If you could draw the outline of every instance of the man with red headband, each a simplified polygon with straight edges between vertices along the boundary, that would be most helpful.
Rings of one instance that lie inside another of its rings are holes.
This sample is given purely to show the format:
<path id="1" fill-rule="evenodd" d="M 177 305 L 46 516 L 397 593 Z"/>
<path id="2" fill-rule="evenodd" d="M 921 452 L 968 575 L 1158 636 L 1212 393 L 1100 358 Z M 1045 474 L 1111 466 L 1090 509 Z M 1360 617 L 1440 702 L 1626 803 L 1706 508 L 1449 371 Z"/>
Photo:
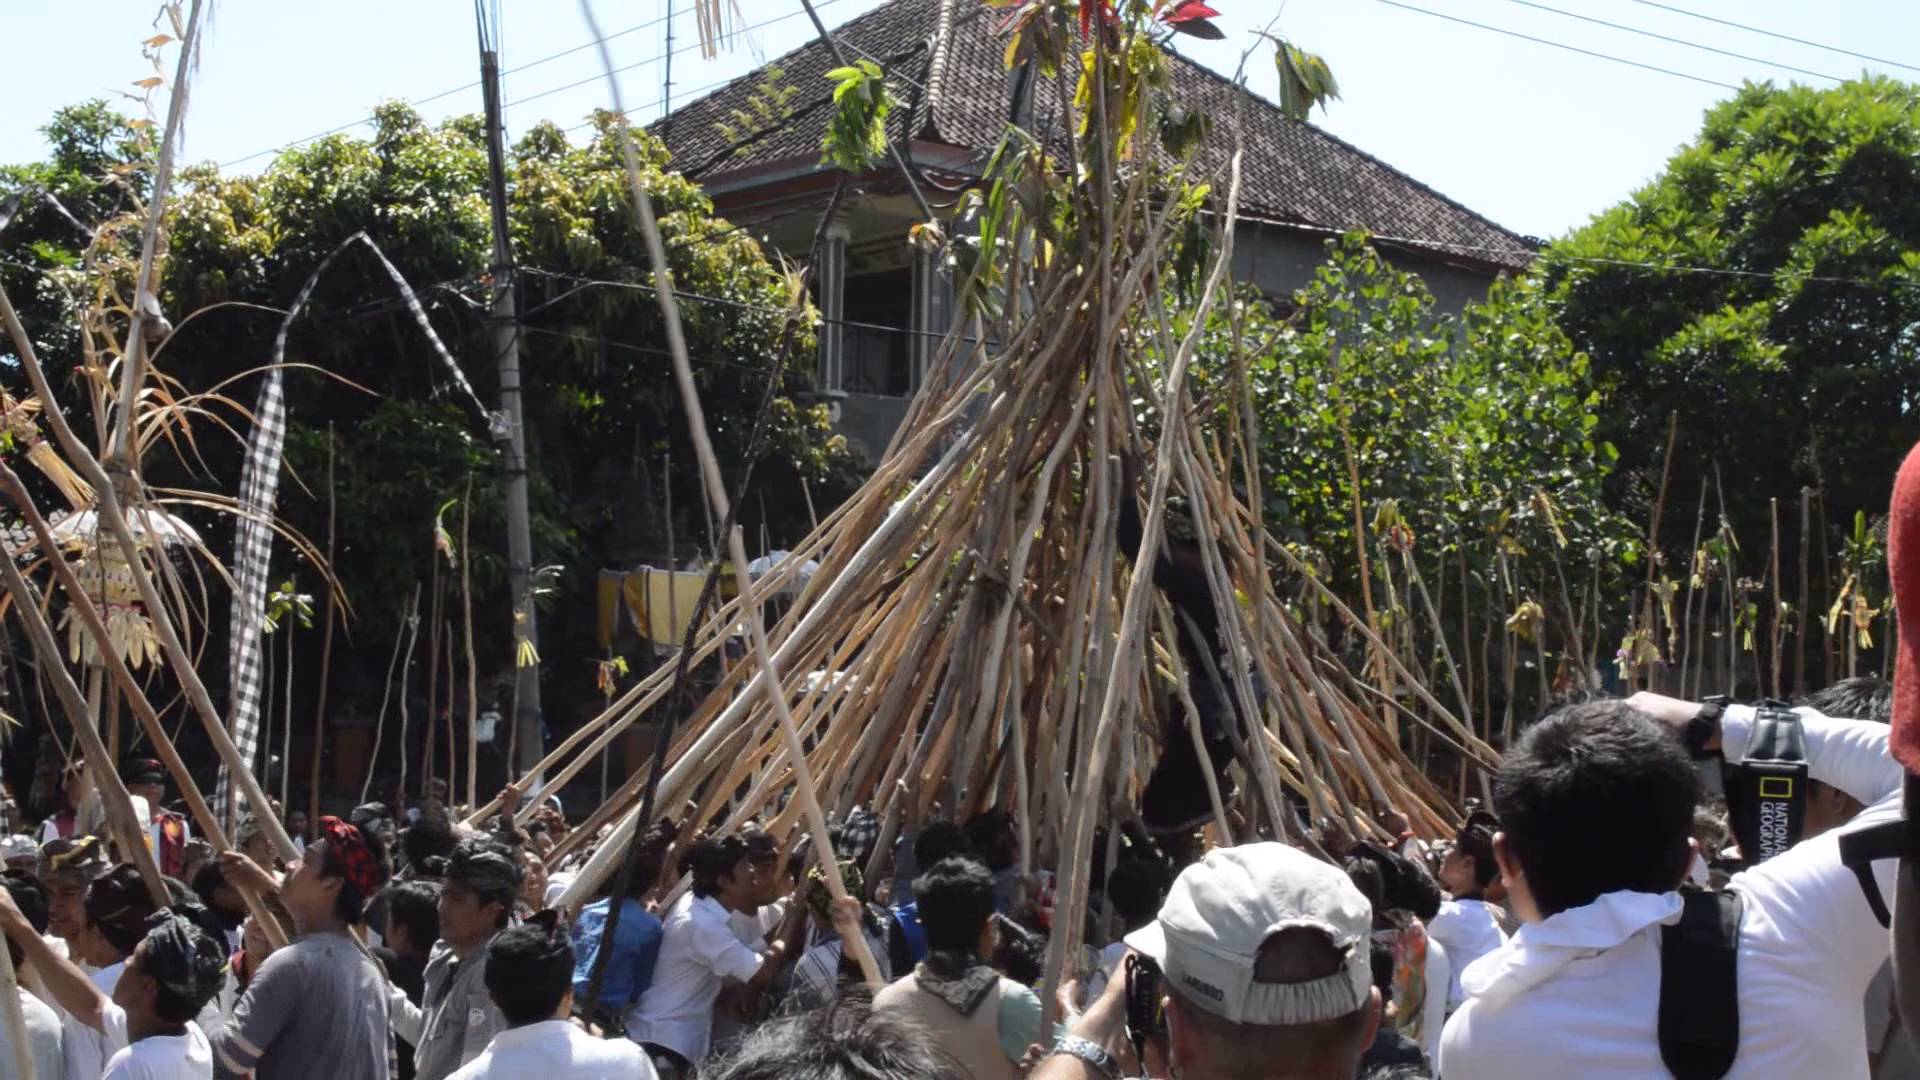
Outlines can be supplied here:
<path id="1" fill-rule="evenodd" d="M 330 816 L 320 819 L 319 837 L 291 867 L 286 880 L 276 885 L 271 876 L 245 856 L 230 852 L 221 857 L 227 879 L 264 893 L 277 893 L 295 923 L 299 938 L 264 961 L 235 1007 L 231 1022 L 214 1042 L 215 1072 L 221 1078 L 327 1077 L 331 1080 L 387 1080 L 395 1068 L 383 976 L 350 932 L 363 920 L 367 904 L 389 877 L 385 848 L 378 836 Z"/>

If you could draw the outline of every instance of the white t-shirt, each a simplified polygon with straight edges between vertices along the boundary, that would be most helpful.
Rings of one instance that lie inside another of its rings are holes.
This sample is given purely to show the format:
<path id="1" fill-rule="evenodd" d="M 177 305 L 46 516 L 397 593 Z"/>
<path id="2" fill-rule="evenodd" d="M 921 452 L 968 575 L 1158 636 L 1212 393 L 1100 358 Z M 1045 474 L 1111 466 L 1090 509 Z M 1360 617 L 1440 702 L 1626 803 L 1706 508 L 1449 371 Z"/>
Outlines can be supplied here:
<path id="1" fill-rule="evenodd" d="M 655 1080 L 656 1072 L 645 1054 L 631 1040 L 594 1038 L 565 1020 L 551 1020 L 498 1032 L 477 1058 L 453 1072 L 447 1080 L 520 1080 L 525 1077 L 540 1080 Z"/>
<path id="2" fill-rule="evenodd" d="M 80 1022 L 62 1009 L 61 1015 L 63 1026 L 63 1050 L 66 1063 L 66 1076 L 90 1078 L 101 1075 L 109 1058 L 128 1043 L 124 1012 L 110 1003 L 102 1019 L 106 1029 L 104 1033 Z M 109 1000 L 126 963 L 122 961 L 87 973 L 89 979 Z"/>
<path id="3" fill-rule="evenodd" d="M 628 1031 L 632 1039 L 665 1047 L 696 1063 L 706 1056 L 711 1042 L 713 1009 L 725 979 L 748 981 L 758 972 L 762 957 L 739 940 L 729 923 L 729 910 L 711 897 L 695 897 L 690 891 L 676 902 L 663 921 L 663 934 L 652 981 L 630 1013 Z"/>
<path id="4" fill-rule="evenodd" d="M 63 1043 L 64 1039 L 61 1016 L 56 1010 L 22 988 L 15 988 L 21 1005 L 28 1051 L 36 1076 L 56 1080 L 64 1075 Z M 6 1024 L 0 1022 L 0 1073 L 10 1074 L 15 1065 L 15 1053 Z"/>
<path id="5" fill-rule="evenodd" d="M 1803 841 L 1787 852 L 1732 878 L 1728 887 L 1744 898 L 1737 958 L 1739 1045 L 1727 1080 L 1864 1077 L 1868 1074 L 1863 998 L 1875 974 L 1890 958 L 1890 936 L 1872 913 L 1856 876 L 1839 860 L 1840 835 L 1899 817 L 1902 768 L 1887 755 L 1889 726 L 1867 721 L 1835 720 L 1801 708 L 1809 777 L 1843 790 L 1869 808 L 1850 825 Z M 1680 917 L 1680 895 L 1620 891 L 1523 927 L 1507 946 L 1478 960 L 1462 977 L 1470 999 L 1445 1025 L 1438 1068 L 1446 1080 L 1554 1075 L 1583 1078 L 1666 1078 L 1657 1043 L 1661 927 Z M 1754 710 L 1730 705 L 1721 722 L 1725 757 L 1743 759 Z M 1872 864 L 1882 896 L 1893 896 L 1894 860 Z"/>
<path id="6" fill-rule="evenodd" d="M 1464 999 L 1461 976 L 1465 968 L 1481 957 L 1506 945 L 1507 935 L 1501 930 L 1492 906 L 1482 901 L 1469 899 L 1443 902 L 1437 915 L 1427 925 L 1428 936 L 1442 944 L 1451 963 L 1451 974 L 1447 988 L 1446 1007 L 1449 1014 L 1460 1007 Z"/>
<path id="7" fill-rule="evenodd" d="M 211 1080 L 214 1071 L 210 1043 L 196 1024 L 189 1022 L 184 1033 L 177 1036 L 151 1037 L 132 1043 L 116 1052 L 107 1065 L 101 1080 Z"/>

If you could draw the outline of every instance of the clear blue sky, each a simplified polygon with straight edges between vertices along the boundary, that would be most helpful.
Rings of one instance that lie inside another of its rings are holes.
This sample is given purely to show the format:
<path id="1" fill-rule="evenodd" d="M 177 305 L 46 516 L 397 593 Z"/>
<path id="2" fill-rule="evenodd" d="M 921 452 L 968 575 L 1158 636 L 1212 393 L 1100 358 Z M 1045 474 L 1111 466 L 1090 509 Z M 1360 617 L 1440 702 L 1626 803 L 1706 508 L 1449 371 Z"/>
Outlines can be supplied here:
<path id="1" fill-rule="evenodd" d="M 1726 89 L 1590 57 L 1371 0 L 1284 0 L 1277 30 L 1328 57 L 1346 95 L 1315 121 L 1427 184 L 1518 231 L 1551 237 L 1579 224 L 1653 176 Z M 186 158 L 224 163 L 364 117 L 369 106 L 388 98 L 417 100 L 473 82 L 477 65 L 469 0 L 332 0 L 326 4 L 225 0 L 216 8 L 187 131 Z M 1724 83 L 1767 78 L 1823 86 L 1868 69 L 1920 80 L 1920 4 L 1904 0 L 1665 0 L 1668 5 L 1882 58 L 1884 64 L 1704 22 L 1637 0 L 1541 0 L 1539 4 L 1754 58 L 1738 59 L 1585 22 L 1517 0 L 1403 0 L 1412 6 Z M 40 157 L 39 127 L 56 107 L 91 96 L 113 95 L 147 73 L 137 42 L 149 34 L 156 0 L 8 0 L 8 57 L 0 72 L 0 162 Z M 743 32 L 716 60 L 697 55 L 689 0 L 679 0 L 673 75 L 677 102 L 804 42 L 812 33 L 797 0 L 736 0 Z M 571 126 L 607 100 L 593 49 L 582 49 L 508 76 L 508 103 L 535 95 L 506 114 L 510 135 L 545 117 Z M 645 64 L 621 76 L 629 104 L 647 103 L 649 119 L 660 101 L 667 0 L 599 0 L 596 9 L 609 32 L 634 28 L 612 42 L 619 65 Z M 504 0 L 503 64 L 510 69 L 586 43 L 588 34 L 573 0 Z M 1230 40 L 1188 51 L 1226 71 L 1275 9 L 1273 0 L 1213 0 Z M 430 118 L 480 110 L 479 90 L 466 89 L 421 106 Z M 818 0 L 823 18 L 835 25 L 877 6 L 880 0 Z M 1252 87 L 1271 96 L 1276 83 L 1268 49 L 1249 67 Z M 271 158 L 255 156 L 235 169 L 261 170 Z"/>

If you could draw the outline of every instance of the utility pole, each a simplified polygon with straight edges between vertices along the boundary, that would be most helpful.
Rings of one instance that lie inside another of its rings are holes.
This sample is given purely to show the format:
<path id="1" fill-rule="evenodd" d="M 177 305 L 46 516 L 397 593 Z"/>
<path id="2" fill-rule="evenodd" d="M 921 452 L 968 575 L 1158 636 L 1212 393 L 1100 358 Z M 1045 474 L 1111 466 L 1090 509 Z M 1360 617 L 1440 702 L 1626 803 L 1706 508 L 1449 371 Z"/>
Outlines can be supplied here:
<path id="1" fill-rule="evenodd" d="M 522 402 L 514 270 L 508 222 L 499 65 L 491 9 L 495 0 L 475 0 L 489 166 L 489 187 L 494 245 L 492 274 L 494 339 L 501 406 L 497 419 L 496 442 L 503 433 L 507 451 L 506 514 L 508 523 L 509 585 L 512 601 L 516 672 L 515 708 L 512 719 L 517 760 L 510 763 L 510 776 L 520 776 L 545 756 L 540 736 L 541 705 L 538 663 L 520 664 L 522 641 L 537 650 L 537 623 L 530 589 L 532 561 L 526 447 Z"/>

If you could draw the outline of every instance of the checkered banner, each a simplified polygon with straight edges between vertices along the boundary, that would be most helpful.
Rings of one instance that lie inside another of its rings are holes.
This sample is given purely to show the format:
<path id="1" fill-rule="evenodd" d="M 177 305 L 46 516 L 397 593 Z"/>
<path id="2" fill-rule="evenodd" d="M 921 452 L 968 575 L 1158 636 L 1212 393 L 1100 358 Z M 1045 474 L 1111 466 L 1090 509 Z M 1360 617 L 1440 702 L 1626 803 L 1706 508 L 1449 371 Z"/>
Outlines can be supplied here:
<path id="1" fill-rule="evenodd" d="M 334 249 L 308 277 L 281 324 L 274 344 L 273 362 L 264 375 L 242 473 L 234 553 L 234 586 L 231 613 L 229 730 L 243 760 L 258 771 L 263 668 L 261 640 L 270 571 L 273 515 L 286 432 L 286 406 L 284 392 L 285 351 L 290 329 L 304 309 L 314 288 L 336 258 L 356 243 L 364 245 L 378 259 L 457 386 L 482 416 L 491 418 L 453 357 L 435 332 L 413 289 L 365 232 L 357 232 Z M 214 811 L 224 817 L 231 793 L 230 778 L 222 768 L 214 796 Z"/>

